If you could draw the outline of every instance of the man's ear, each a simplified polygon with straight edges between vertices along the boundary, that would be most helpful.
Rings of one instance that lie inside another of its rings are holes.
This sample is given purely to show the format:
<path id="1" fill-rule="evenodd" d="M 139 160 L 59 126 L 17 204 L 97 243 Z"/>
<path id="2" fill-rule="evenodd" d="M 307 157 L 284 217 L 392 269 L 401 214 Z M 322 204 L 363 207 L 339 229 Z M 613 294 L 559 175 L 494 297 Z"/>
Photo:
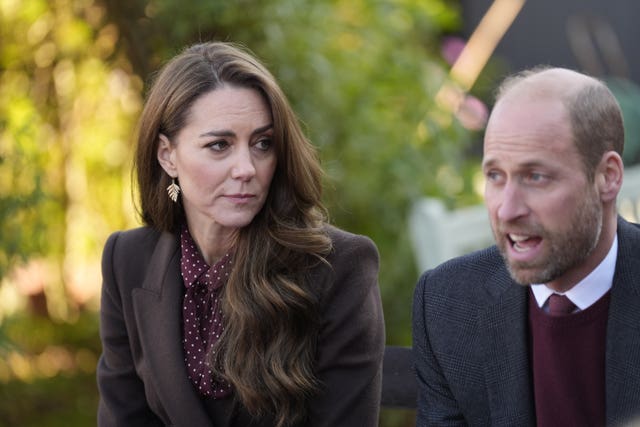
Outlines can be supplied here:
<path id="1" fill-rule="evenodd" d="M 177 169 L 175 165 L 174 157 L 175 149 L 167 137 L 163 134 L 159 134 L 159 141 L 157 153 L 157 159 L 161 166 L 169 176 L 173 178 L 178 178 Z"/>
<path id="2" fill-rule="evenodd" d="M 614 151 L 607 151 L 603 156 L 596 171 L 596 178 L 599 191 L 602 202 L 610 202 L 615 200 L 622 185 L 624 169 L 623 162 L 619 154 Z"/>

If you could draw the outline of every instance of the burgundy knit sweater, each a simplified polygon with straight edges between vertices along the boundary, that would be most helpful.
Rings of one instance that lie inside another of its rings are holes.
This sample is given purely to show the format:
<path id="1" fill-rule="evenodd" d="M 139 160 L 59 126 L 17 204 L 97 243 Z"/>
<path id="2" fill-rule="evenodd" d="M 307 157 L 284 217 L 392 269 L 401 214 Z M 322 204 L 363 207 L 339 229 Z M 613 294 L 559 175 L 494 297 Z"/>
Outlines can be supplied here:
<path id="1" fill-rule="evenodd" d="M 610 293 L 608 292 L 594 304 L 585 310 L 565 316 L 551 316 L 538 307 L 534 297 L 530 295 L 529 304 L 530 348 L 537 423 L 538 427 L 605 426 L 605 350 L 606 330 Z"/>

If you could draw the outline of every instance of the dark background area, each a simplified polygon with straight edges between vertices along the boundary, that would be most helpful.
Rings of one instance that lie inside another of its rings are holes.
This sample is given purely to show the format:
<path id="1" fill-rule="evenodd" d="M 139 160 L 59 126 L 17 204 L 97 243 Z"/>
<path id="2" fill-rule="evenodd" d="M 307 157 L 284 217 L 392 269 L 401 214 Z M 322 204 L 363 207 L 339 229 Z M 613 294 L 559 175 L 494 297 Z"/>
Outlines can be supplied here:
<path id="1" fill-rule="evenodd" d="M 640 55 L 638 55 L 638 44 L 640 40 L 640 2 L 633 0 L 615 0 L 611 1 L 591 0 L 527 0 L 520 13 L 497 47 L 495 56 L 503 57 L 512 72 L 538 64 L 544 64 L 566 67 L 584 71 L 601 77 L 612 75 L 629 78 L 636 83 L 640 82 Z M 463 20 L 462 36 L 469 37 L 493 2 L 492 0 L 461 0 L 461 9 Z M 581 43 L 592 46 L 599 68 L 580 60 L 571 46 L 568 34 L 574 24 L 580 25 L 581 21 L 584 25 L 584 31 L 579 34 Z M 621 48 L 626 67 L 621 66 L 619 57 L 612 50 L 612 44 L 606 40 L 606 33 L 598 39 L 597 30 L 598 23 L 608 28 L 614 34 Z M 615 55 L 615 61 L 607 60 L 607 55 Z M 628 75 L 619 75 L 625 71 Z"/>

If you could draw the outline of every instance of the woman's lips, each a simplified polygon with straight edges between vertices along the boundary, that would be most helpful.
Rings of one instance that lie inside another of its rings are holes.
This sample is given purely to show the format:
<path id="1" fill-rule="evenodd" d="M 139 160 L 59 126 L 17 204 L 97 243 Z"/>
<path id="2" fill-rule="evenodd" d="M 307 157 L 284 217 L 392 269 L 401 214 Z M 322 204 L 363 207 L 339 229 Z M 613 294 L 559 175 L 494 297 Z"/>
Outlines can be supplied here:
<path id="1" fill-rule="evenodd" d="M 247 203 L 255 198 L 255 194 L 229 194 L 224 196 L 226 199 L 234 203 Z"/>

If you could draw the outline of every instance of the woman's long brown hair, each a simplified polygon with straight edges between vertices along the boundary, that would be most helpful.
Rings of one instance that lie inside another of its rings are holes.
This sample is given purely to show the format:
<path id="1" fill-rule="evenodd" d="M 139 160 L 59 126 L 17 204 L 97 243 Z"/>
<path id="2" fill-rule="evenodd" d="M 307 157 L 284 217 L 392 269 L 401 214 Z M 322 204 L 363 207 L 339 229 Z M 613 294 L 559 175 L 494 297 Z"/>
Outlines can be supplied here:
<path id="1" fill-rule="evenodd" d="M 277 164 L 266 202 L 251 224 L 240 230 L 235 247 L 234 266 L 223 292 L 224 331 L 209 357 L 212 365 L 217 367 L 217 374 L 225 378 L 233 385 L 236 395 L 252 415 L 259 417 L 267 415 L 274 416 L 278 427 L 305 420 L 309 399 L 320 389 L 314 369 L 319 320 L 317 293 L 308 281 L 311 267 L 323 260 L 332 247 L 324 227 L 325 216 L 321 203 L 321 185 L 322 173 L 315 149 L 306 138 L 285 96 L 268 70 L 243 48 L 227 43 L 212 42 L 191 46 L 167 63 L 155 80 L 147 97 L 140 121 L 135 167 L 140 195 L 140 210 L 143 221 L 158 230 L 176 232 L 184 220 L 184 212 L 180 203 L 169 202 L 165 189 L 171 181 L 158 164 L 156 156 L 160 132 L 172 139 L 185 124 L 190 108 L 198 97 L 225 84 L 255 89 L 261 93 L 271 108 Z"/>

